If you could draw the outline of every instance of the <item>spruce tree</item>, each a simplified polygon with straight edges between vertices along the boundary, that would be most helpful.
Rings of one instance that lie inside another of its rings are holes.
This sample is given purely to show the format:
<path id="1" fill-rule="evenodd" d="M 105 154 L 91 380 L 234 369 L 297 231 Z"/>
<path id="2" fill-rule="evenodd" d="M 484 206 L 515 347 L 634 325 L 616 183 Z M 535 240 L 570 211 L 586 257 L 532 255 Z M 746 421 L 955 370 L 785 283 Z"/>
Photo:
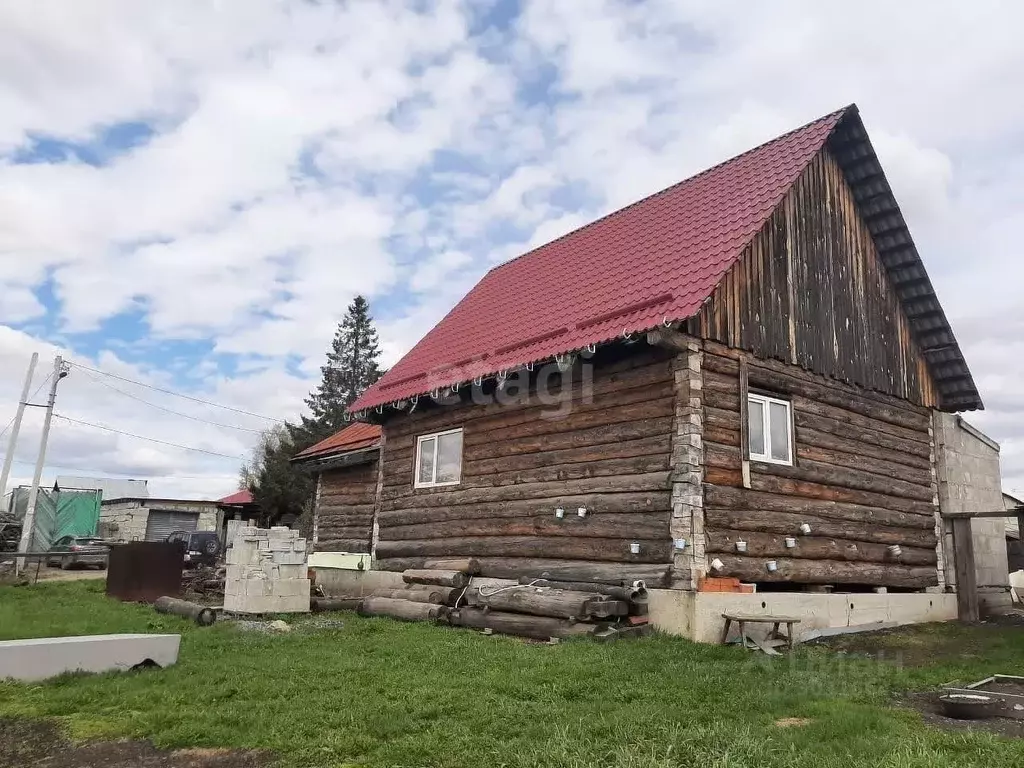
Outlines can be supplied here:
<path id="1" fill-rule="evenodd" d="M 378 380 L 382 374 L 378 362 L 380 354 L 378 335 L 369 312 L 369 305 L 363 296 L 356 296 L 338 327 L 327 355 L 327 363 L 321 367 L 322 378 L 317 388 L 305 401 L 311 412 L 311 418 L 302 418 L 302 428 L 310 439 L 319 440 L 345 427 L 345 411 L 367 388 Z"/>

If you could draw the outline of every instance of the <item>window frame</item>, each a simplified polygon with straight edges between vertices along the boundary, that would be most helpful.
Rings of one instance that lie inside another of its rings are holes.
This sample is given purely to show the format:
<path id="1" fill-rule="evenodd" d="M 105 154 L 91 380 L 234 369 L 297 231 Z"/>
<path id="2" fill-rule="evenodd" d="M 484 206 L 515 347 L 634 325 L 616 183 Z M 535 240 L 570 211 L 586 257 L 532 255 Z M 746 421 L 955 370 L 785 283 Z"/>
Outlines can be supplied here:
<path id="1" fill-rule="evenodd" d="M 747 397 L 748 401 L 747 405 L 748 413 L 750 404 L 756 402 L 762 406 L 762 431 L 764 438 L 765 454 L 756 454 L 750 447 L 749 429 L 746 448 L 750 460 L 765 463 L 783 466 L 794 466 L 795 453 L 793 411 L 791 401 L 777 397 L 748 391 Z M 786 410 L 786 417 L 789 459 L 783 460 L 777 459 L 772 456 L 771 420 L 771 404 L 782 405 Z"/>
<path id="2" fill-rule="evenodd" d="M 452 429 L 421 435 L 417 437 L 414 467 L 414 489 L 445 487 L 455 486 L 461 484 L 464 442 L 460 448 L 459 463 L 459 479 L 452 481 L 437 481 L 438 457 L 441 437 L 458 433 L 464 435 L 464 429 L 460 427 Z M 422 455 L 421 450 L 422 443 L 431 439 L 435 440 L 433 455 L 433 481 L 420 481 L 420 475 L 421 459 Z"/>

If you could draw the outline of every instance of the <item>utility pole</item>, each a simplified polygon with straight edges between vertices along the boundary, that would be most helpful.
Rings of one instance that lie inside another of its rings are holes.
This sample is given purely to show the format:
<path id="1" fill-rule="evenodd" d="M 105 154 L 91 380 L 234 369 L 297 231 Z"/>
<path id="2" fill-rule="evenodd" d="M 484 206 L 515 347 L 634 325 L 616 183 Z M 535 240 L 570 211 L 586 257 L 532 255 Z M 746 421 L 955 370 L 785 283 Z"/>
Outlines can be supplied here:
<path id="1" fill-rule="evenodd" d="M 14 458 L 17 440 L 19 435 L 25 408 L 27 403 L 35 368 L 39 357 L 38 353 L 34 352 L 30 360 L 21 397 L 19 401 L 9 440 L 8 447 L 0 477 L 0 500 L 6 494 L 7 484 Z"/>
<path id="2" fill-rule="evenodd" d="M 54 370 L 44 420 L 39 452 L 36 464 L 25 516 L 23 520 L 23 527 L 19 552 L 28 553 L 33 533 L 34 520 L 42 472 L 44 467 L 47 444 L 52 418 L 58 384 L 61 379 L 68 375 L 68 368 L 60 356 L 56 356 L 54 362 Z M 18 563 L 24 568 L 24 558 L 19 558 Z"/>

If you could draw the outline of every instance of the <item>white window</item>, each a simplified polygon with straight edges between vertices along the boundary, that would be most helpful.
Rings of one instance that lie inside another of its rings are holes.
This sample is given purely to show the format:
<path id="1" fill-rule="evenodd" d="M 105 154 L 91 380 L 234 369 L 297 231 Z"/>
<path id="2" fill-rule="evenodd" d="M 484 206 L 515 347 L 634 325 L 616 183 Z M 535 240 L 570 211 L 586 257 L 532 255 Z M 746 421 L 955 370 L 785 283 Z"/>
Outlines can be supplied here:
<path id="1" fill-rule="evenodd" d="M 414 487 L 419 488 L 455 485 L 460 482 L 461 476 L 463 433 L 462 428 L 444 432 L 421 436 L 417 440 L 415 479 Z"/>
<path id="2" fill-rule="evenodd" d="M 748 394 L 748 443 L 750 459 L 758 461 L 780 464 L 792 465 L 793 461 L 791 405 L 788 401 L 756 394 Z"/>

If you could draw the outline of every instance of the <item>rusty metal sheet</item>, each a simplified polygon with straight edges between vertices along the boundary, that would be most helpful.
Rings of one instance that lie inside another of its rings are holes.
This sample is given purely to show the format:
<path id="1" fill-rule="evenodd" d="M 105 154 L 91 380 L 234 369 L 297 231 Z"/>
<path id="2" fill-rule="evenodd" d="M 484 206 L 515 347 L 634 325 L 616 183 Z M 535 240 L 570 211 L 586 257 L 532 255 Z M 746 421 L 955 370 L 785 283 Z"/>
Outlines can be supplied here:
<path id="1" fill-rule="evenodd" d="M 175 543 L 137 541 L 128 543 L 111 545 L 109 556 L 106 595 L 125 601 L 151 603 L 161 596 L 179 597 L 181 593 L 183 558 L 181 548 Z"/>

